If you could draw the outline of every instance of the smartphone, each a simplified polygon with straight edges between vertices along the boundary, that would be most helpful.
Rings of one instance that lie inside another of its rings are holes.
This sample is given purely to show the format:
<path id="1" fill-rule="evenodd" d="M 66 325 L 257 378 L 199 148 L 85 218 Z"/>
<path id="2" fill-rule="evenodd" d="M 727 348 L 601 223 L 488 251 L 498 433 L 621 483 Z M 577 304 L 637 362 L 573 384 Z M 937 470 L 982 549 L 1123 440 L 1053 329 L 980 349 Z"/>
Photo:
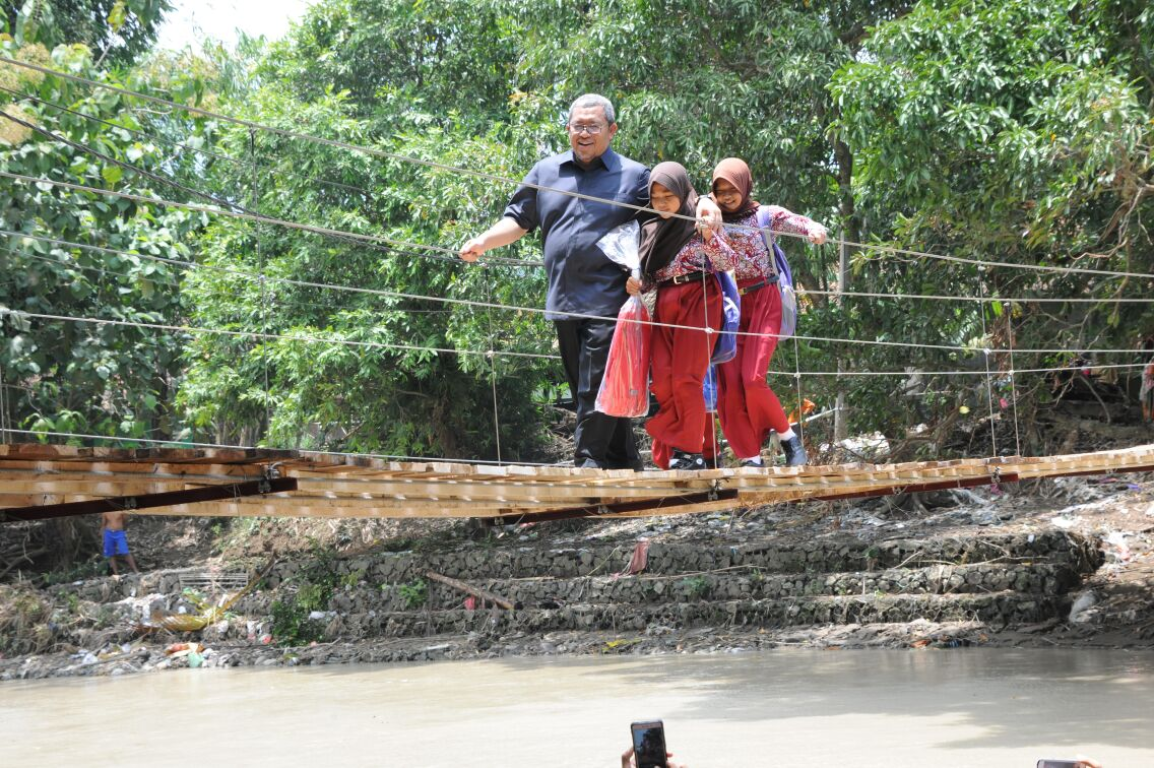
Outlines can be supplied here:
<path id="1" fill-rule="evenodd" d="M 659 720 L 653 721 L 631 723 L 632 740 L 637 768 L 667 768 L 666 751 L 663 722 Z"/>
<path id="2" fill-rule="evenodd" d="M 1039 759 L 1036 764 L 1036 768 L 1079 768 L 1084 764 L 1077 760 L 1051 759 Z"/>

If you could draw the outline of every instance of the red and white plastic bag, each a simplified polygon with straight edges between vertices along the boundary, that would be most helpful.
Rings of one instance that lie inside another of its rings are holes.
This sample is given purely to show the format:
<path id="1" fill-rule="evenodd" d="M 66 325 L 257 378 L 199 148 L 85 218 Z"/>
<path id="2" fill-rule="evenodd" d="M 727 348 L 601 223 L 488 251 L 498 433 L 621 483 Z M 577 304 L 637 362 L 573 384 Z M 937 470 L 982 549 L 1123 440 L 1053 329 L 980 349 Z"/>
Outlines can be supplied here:
<path id="1" fill-rule="evenodd" d="M 649 350 L 651 331 L 648 310 L 638 297 L 633 296 L 628 299 L 619 312 L 605 371 L 598 393 L 595 406 L 598 411 L 614 417 L 638 417 L 646 415 L 649 405 L 648 385 L 649 373 Z"/>
<path id="2" fill-rule="evenodd" d="M 639 297 L 631 295 L 619 312 L 606 367 L 595 404 L 597 410 L 613 417 L 637 417 L 646 415 L 648 411 L 649 350 L 651 331 L 649 312 Z M 637 279 L 640 273 L 639 256 L 639 227 L 635 220 L 614 229 L 601 239 L 597 244 L 607 257 L 627 270 Z"/>

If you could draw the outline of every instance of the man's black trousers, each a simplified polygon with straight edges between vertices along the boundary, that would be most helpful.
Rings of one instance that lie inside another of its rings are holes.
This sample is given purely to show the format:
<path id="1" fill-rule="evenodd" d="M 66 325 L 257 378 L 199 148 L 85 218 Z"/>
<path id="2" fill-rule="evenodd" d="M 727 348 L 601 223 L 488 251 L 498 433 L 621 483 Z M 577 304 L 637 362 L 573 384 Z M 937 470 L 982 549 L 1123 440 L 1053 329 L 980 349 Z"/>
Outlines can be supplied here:
<path id="1" fill-rule="evenodd" d="M 605 370 L 616 322 L 612 320 L 575 319 L 554 321 L 559 342 L 559 348 L 569 385 L 575 401 L 577 415 L 575 465 L 579 467 L 589 460 L 604 468 L 625 468 L 640 469 L 642 465 L 629 419 L 612 417 L 595 410 L 595 402 Z"/>

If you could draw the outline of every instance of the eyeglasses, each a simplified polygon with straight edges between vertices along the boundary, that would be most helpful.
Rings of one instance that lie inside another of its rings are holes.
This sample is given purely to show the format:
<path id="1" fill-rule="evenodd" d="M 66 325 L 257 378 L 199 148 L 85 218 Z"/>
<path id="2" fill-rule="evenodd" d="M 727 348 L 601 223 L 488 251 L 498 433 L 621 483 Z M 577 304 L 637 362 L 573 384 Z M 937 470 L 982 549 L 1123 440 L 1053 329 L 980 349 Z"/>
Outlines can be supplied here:
<path id="1" fill-rule="evenodd" d="M 600 124 L 589 124 L 585 125 L 571 124 L 568 127 L 569 132 L 575 135 L 586 133 L 590 135 L 597 135 L 603 130 L 604 126 Z"/>

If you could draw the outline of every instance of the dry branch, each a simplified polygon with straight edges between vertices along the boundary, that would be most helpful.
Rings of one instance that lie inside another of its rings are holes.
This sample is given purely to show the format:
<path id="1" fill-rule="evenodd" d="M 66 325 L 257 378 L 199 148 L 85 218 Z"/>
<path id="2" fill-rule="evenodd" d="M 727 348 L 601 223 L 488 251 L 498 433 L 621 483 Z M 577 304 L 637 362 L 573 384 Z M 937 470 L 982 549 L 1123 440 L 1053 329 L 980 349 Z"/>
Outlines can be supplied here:
<path id="1" fill-rule="evenodd" d="M 509 611 L 515 610 L 514 604 L 491 593 L 456 579 L 442 575 L 432 571 L 427 571 L 426 576 L 430 579 L 445 584 L 482 600 L 487 601 Z"/>

